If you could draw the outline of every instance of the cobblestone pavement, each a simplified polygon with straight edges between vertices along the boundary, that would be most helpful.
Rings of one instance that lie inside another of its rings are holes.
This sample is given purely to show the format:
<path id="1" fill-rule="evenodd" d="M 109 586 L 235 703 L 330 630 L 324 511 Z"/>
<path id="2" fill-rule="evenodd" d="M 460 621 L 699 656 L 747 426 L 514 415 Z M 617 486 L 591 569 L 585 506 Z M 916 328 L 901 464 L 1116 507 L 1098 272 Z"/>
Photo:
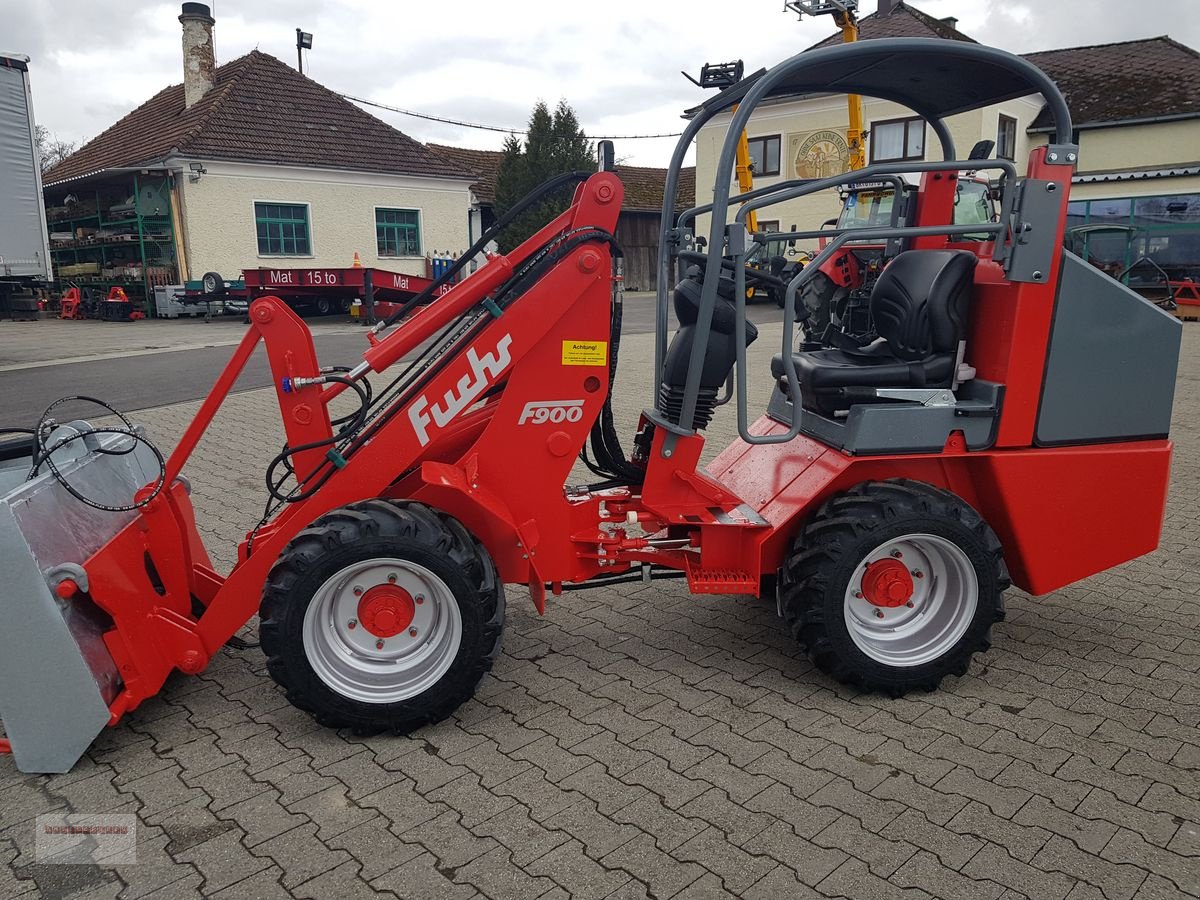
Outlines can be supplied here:
<path id="1" fill-rule="evenodd" d="M 839 687 L 814 671 L 779 624 L 770 603 L 687 594 L 678 585 L 597 589 L 556 597 L 542 619 L 519 587 L 510 590 L 506 651 L 477 693 L 452 719 L 408 737 L 357 738 L 321 728 L 288 704 L 267 676 L 259 650 L 223 650 L 200 677 L 173 677 L 161 695 L 103 734 L 73 772 L 58 776 L 24 776 L 0 759 L 0 897 L 500 898 L 952 898 L 956 900 L 1153 900 L 1200 895 L 1200 648 L 1195 624 L 1200 614 L 1200 326 L 1188 326 L 1176 404 L 1177 453 L 1163 547 L 1152 555 L 1040 599 L 1013 592 L 993 650 L 937 692 L 893 701 Z M 221 565 L 260 512 L 264 460 L 281 441 L 269 391 L 236 395 L 190 468 L 201 527 Z M 138 863 L 119 867 L 39 866 L 33 858 L 33 816 L 53 811 L 137 813 Z M 652 339 L 644 334 L 626 339 L 617 413 L 627 425 L 647 399 Z M 176 440 L 196 403 L 137 414 L 166 447 Z M 778 326 L 765 327 L 752 355 L 758 400 L 766 404 L 765 360 L 780 338 Z M 728 441 L 733 427 L 728 406 L 709 432 L 714 450 Z M 1120 502 L 1121 485 L 1096 485 Z"/>

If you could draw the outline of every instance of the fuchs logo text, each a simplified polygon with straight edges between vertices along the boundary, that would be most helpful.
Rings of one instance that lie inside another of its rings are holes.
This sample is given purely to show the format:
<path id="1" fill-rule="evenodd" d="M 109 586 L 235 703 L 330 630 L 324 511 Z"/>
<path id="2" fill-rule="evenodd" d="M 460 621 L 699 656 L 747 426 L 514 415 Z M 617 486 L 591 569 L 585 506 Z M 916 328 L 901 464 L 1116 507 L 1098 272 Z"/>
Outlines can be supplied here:
<path id="1" fill-rule="evenodd" d="M 511 362 L 510 348 L 512 341 L 512 336 L 507 334 L 499 340 L 495 350 L 480 357 L 473 346 L 467 350 L 466 357 L 470 371 L 459 379 L 456 386 L 445 392 L 442 401 L 430 404 L 426 395 L 421 395 L 409 409 L 409 417 L 420 444 L 425 447 L 430 441 L 429 427 L 443 428 L 478 399 Z"/>

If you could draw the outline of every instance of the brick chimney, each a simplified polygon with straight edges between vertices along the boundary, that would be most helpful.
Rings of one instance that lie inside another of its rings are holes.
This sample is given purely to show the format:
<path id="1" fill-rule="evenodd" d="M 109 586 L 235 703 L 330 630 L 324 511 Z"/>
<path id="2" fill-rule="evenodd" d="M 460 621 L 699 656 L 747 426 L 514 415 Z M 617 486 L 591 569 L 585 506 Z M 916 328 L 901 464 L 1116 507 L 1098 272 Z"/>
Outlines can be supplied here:
<path id="1" fill-rule="evenodd" d="M 215 23 L 208 5 L 197 2 L 184 2 L 179 20 L 182 25 L 182 42 L 184 77 L 185 108 L 189 108 L 201 99 L 214 83 L 215 59 L 212 36 L 212 29 Z"/>
<path id="2" fill-rule="evenodd" d="M 902 0 L 878 0 L 877 13 L 878 17 L 884 17 L 889 16 L 895 11 L 897 7 L 901 5 Z"/>
<path id="3" fill-rule="evenodd" d="M 951 28 L 957 28 L 958 21 L 959 21 L 957 17 L 950 16 L 940 19 L 941 22 L 947 25 Z"/>

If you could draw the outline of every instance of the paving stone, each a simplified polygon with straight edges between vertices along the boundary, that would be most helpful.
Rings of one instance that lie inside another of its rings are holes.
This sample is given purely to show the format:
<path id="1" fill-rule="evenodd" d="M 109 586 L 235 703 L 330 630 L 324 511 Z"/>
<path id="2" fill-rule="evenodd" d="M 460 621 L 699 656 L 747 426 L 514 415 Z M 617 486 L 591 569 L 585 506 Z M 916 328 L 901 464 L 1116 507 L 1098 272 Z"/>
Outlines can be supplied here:
<path id="1" fill-rule="evenodd" d="M 382 815 L 347 831 L 329 838 L 325 843 L 331 850 L 344 850 L 352 856 L 357 866 L 354 881 L 368 882 L 425 853 L 421 845 L 404 841 L 388 828 L 388 819 Z"/>
<path id="2" fill-rule="evenodd" d="M 931 900 L 930 895 L 921 890 L 900 887 L 871 873 L 866 864 L 856 858 L 849 858 L 816 887 L 822 896 L 854 898 L 852 900 Z"/>
<path id="3" fill-rule="evenodd" d="M 834 808 L 816 806 L 796 796 L 786 785 L 776 783 L 745 803 L 746 809 L 767 813 L 786 823 L 801 837 L 810 838 L 840 816 L 841 812 Z"/>
<path id="4" fill-rule="evenodd" d="M 496 786 L 492 791 L 499 795 L 512 797 L 529 809 L 534 820 L 541 821 L 575 803 L 583 794 L 577 791 L 564 789 L 549 781 L 541 770 L 532 767 L 513 778 Z"/>
<path id="5" fill-rule="evenodd" d="M 781 864 L 789 867 L 801 881 L 808 885 L 816 885 L 841 865 L 846 859 L 851 850 L 858 851 L 858 847 L 833 847 L 816 839 L 810 841 L 796 834 L 789 825 L 781 821 L 776 821 L 746 843 L 745 848 L 757 854 L 766 854 Z"/>
<path id="6" fill-rule="evenodd" d="M 749 772 L 765 776 L 788 786 L 796 796 L 803 798 L 810 797 L 818 791 L 835 780 L 836 776 L 828 771 L 811 768 L 794 760 L 781 751 L 770 751 L 746 767 Z"/>
<path id="7" fill-rule="evenodd" d="M 1200 895 L 1200 867 L 1194 857 L 1186 857 L 1148 843 L 1135 833 L 1123 829 L 1118 832 L 1100 854 L 1104 859 L 1121 864 L 1128 863 L 1167 878 L 1185 893 Z"/>
<path id="8" fill-rule="evenodd" d="M 522 866 L 544 855 L 556 847 L 570 840 L 570 835 L 562 831 L 549 828 L 534 820 L 527 808 L 519 804 L 516 804 L 470 829 L 476 835 L 493 838 L 510 851 L 512 861 L 515 865 Z M 617 819 L 628 810 L 637 805 L 636 801 L 616 814 Z"/>
<path id="9" fill-rule="evenodd" d="M 668 853 L 705 829 L 712 820 L 705 818 L 691 818 L 667 808 L 657 796 L 648 796 L 624 806 L 613 814 L 613 820 L 634 825 L 653 838 L 658 849 Z"/>
<path id="10" fill-rule="evenodd" d="M 1121 801 L 1115 795 L 1098 788 L 1093 788 L 1076 809 L 1076 814 L 1082 817 L 1101 820 L 1124 827 L 1139 833 L 1150 842 L 1165 846 L 1179 827 L 1174 817 L 1167 813 L 1150 811 Z"/>
<path id="11" fill-rule="evenodd" d="M 744 893 L 743 900 L 781 900 L 786 897 L 790 900 L 816 900 L 823 896 L 800 881 L 790 867 L 781 864 L 767 874 Z"/>
<path id="12" fill-rule="evenodd" d="M 268 789 L 248 799 L 224 808 L 219 814 L 223 818 L 236 821 L 244 826 L 246 833 L 244 844 L 249 848 L 291 830 L 306 821 L 306 817 L 290 813 L 280 801 L 278 792 L 273 789 Z"/>
<path id="13" fill-rule="evenodd" d="M 1147 872 L 1134 865 L 1115 865 L 1090 852 L 1085 852 L 1074 842 L 1059 836 L 1051 838 L 1032 860 L 1032 865 L 1045 871 L 1060 872 L 1098 888 L 1111 900 L 1129 900 L 1136 892 Z"/>
<path id="14" fill-rule="evenodd" d="M 891 877 L 892 883 L 904 888 L 918 888 L 941 900 L 998 900 L 1005 890 L 1001 885 L 991 881 L 972 879 L 944 866 L 938 856 L 924 850 L 917 850 Z"/>
<path id="15" fill-rule="evenodd" d="M 1196 894 L 1186 894 L 1178 889 L 1169 879 L 1151 873 L 1144 882 L 1135 896 L 1135 900 L 1194 900 Z"/>
<path id="16" fill-rule="evenodd" d="M 930 821 L 921 813 L 912 809 L 906 809 L 880 832 L 882 836 L 894 841 L 903 841 L 936 855 L 943 866 L 958 871 L 983 846 L 983 842 L 975 837 L 957 833 Z"/>
<path id="17" fill-rule="evenodd" d="M 813 804 L 836 809 L 856 819 L 869 831 L 878 832 L 901 813 L 905 807 L 898 803 L 878 799 L 858 791 L 848 782 L 843 779 L 837 778 L 811 796 L 808 800 Z"/>
<path id="18" fill-rule="evenodd" d="M 370 885 L 359 876 L 360 864 L 352 860 L 319 875 L 292 889 L 292 895 L 303 900 L 324 900 L 335 897 L 339 900 L 370 900 L 384 896 L 396 897 L 394 894 L 385 894 Z"/>
<path id="19" fill-rule="evenodd" d="M 815 836 L 811 841 L 816 845 L 830 849 L 845 848 L 849 854 L 867 863 L 872 873 L 886 879 L 912 856 L 917 848 L 907 842 L 888 839 L 863 828 L 857 819 L 843 815 Z"/>
<path id="20" fill-rule="evenodd" d="M 556 886 L 550 878 L 530 876 L 512 863 L 510 851 L 502 847 L 497 847 L 488 853 L 457 869 L 453 876 L 456 881 L 472 885 L 490 900 L 525 900 L 543 896 Z"/>
<path id="21" fill-rule="evenodd" d="M 649 752 L 635 749 L 617 739 L 615 735 L 607 731 L 602 731 L 573 746 L 571 753 L 590 758 L 603 764 L 611 775 L 618 778 L 649 761 L 654 757 Z"/>
<path id="22" fill-rule="evenodd" d="M 434 802 L 444 803 L 460 812 L 463 827 L 470 828 L 511 806 L 516 802 L 512 797 L 497 796 L 483 787 L 478 776 L 470 773 L 428 793 L 425 798 Z"/>
<path id="23" fill-rule="evenodd" d="M 372 880 L 371 885 L 376 889 L 389 891 L 405 900 L 472 900 L 480 895 L 476 889 L 468 885 L 454 883 L 453 878 L 456 872 L 439 870 L 434 854 L 424 853 L 396 867 L 386 874 Z"/>
<path id="24" fill-rule="evenodd" d="M 600 860 L 608 870 L 626 873 L 646 886 L 656 897 L 667 898 L 674 896 L 705 873 L 705 869 L 694 863 L 680 860 L 658 849 L 650 835 L 640 835 Z"/>
<path id="25" fill-rule="evenodd" d="M 578 900 L 598 900 L 609 895 L 632 878 L 619 863 L 606 861 L 602 864 L 591 859 L 585 852 L 582 844 L 574 839 L 561 845 L 523 867 L 524 871 L 532 876 L 549 878 Z M 614 852 L 614 859 L 620 859 L 625 847 Z"/>
<path id="26" fill-rule="evenodd" d="M 1016 859 L 1025 862 L 1029 862 L 1051 837 L 1051 833 L 1039 827 L 1021 826 L 995 815 L 984 804 L 972 801 L 946 825 L 947 829 L 959 834 L 969 835 L 984 841 L 999 845 Z"/>
<path id="27" fill-rule="evenodd" d="M 1197 823 L 1184 821 L 1180 826 L 1174 837 L 1167 846 L 1167 849 L 1182 856 L 1200 857 L 1200 827 Z"/>
<path id="28" fill-rule="evenodd" d="M 772 779 L 745 771 L 719 752 L 713 754 L 689 768 L 685 774 L 687 779 L 706 782 L 725 791 L 735 802 L 742 802 L 759 793 L 771 784 Z M 648 762 L 647 766 L 654 765 Z M 647 767 L 642 767 L 639 772 Z"/>
<path id="29" fill-rule="evenodd" d="M 239 761 L 193 776 L 186 774 L 181 778 L 186 786 L 198 788 L 211 799 L 210 808 L 215 812 L 220 812 L 229 807 L 239 803 L 244 803 L 247 799 L 272 790 L 269 784 L 257 781 L 247 772 L 243 761 Z"/>
<path id="30" fill-rule="evenodd" d="M 1098 766 L 1080 756 L 1076 755 L 1066 762 L 1056 774 L 1059 779 L 1078 781 L 1089 786 L 1101 788 L 1112 793 L 1125 802 L 1136 804 L 1150 786 L 1151 780 L 1135 774 L 1123 773 Z"/>
<path id="31" fill-rule="evenodd" d="M 400 837 L 407 842 L 422 845 L 437 857 L 439 868 L 443 869 L 460 867 L 490 851 L 497 845 L 493 839 L 477 837 L 461 824 L 461 815 L 455 810 L 448 810 L 435 817 L 400 833 Z"/>
<path id="32" fill-rule="evenodd" d="M 433 748 L 406 754 L 387 763 L 385 767 L 415 781 L 417 792 L 424 794 L 468 773 L 476 766 L 477 773 L 489 763 L 500 760 L 505 769 L 521 770 L 527 765 L 509 760 L 494 751 L 494 741 L 489 749 L 479 750 L 489 741 L 485 741 L 475 747 L 457 754 L 452 761 L 443 760 Z M 489 776 L 485 784 L 495 783 L 495 779 Z"/>
<path id="33" fill-rule="evenodd" d="M 663 759 L 672 770 L 682 773 L 712 754 L 712 750 L 706 747 L 699 747 L 678 737 L 667 726 L 660 726 L 632 743 L 634 749 L 647 751 Z"/>
<path id="34" fill-rule="evenodd" d="M 957 794 L 984 803 L 997 815 L 1009 819 L 1032 795 L 1029 791 L 1020 788 L 1000 786 L 994 782 L 984 781 L 965 768 L 959 767 L 940 780 L 936 786 L 940 790 Z"/>
<path id="35" fill-rule="evenodd" d="M 397 833 L 402 833 L 415 826 L 437 817 L 447 808 L 443 805 L 429 801 L 416 791 L 413 781 L 406 779 L 358 800 L 360 806 L 376 809 L 386 817 Z"/>
<path id="36" fill-rule="evenodd" d="M 1091 789 L 1086 785 L 1072 781 L 1065 781 L 1042 773 L 1022 760 L 1014 760 L 1012 764 L 995 778 L 995 784 L 1022 788 L 1047 799 L 1062 810 L 1072 811 Z"/>
<path id="37" fill-rule="evenodd" d="M 1075 884 L 1075 879 L 1058 872 L 1045 872 L 1010 856 L 1003 848 L 994 844 L 987 844 L 963 867 L 962 874 L 972 878 L 997 882 L 1028 896 L 1046 900 L 1063 900 Z"/>
<path id="38" fill-rule="evenodd" d="M 1018 811 L 1013 821 L 1019 824 L 1039 826 L 1069 840 L 1086 853 L 1097 854 L 1118 830 L 1116 826 L 1103 820 L 1086 818 L 1081 815 L 1071 813 L 1059 808 L 1042 797 L 1035 796 Z"/>
<path id="39" fill-rule="evenodd" d="M 226 888 L 270 867 L 272 861 L 252 855 L 241 842 L 243 831 L 237 827 L 222 832 L 207 840 L 181 851 L 173 851 L 172 855 L 179 861 L 193 865 L 203 877 L 202 891 L 207 896 L 211 896 Z"/>

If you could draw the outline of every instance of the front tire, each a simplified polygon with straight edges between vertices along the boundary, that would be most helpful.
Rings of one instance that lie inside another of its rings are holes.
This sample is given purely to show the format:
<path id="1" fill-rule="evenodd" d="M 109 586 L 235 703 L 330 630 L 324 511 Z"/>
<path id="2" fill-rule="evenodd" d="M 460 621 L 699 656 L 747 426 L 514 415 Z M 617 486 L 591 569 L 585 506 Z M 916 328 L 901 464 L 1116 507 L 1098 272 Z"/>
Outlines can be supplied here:
<path id="1" fill-rule="evenodd" d="M 992 624 L 1004 618 L 1003 592 L 1010 584 L 999 541 L 979 513 L 952 493 L 922 482 L 900 479 L 866 483 L 828 500 L 804 530 L 780 573 L 780 608 L 789 628 L 817 667 L 840 682 L 899 696 L 913 689 L 934 690 L 946 675 L 965 676 L 974 653 L 990 649 Z"/>
<path id="2" fill-rule="evenodd" d="M 369 500 L 327 513 L 291 540 L 268 576 L 261 606 L 261 640 L 272 678 L 286 690 L 289 701 L 328 727 L 349 728 L 359 734 L 406 733 L 445 718 L 470 697 L 499 654 L 505 611 L 504 591 L 488 553 L 458 521 L 419 503 Z"/>

